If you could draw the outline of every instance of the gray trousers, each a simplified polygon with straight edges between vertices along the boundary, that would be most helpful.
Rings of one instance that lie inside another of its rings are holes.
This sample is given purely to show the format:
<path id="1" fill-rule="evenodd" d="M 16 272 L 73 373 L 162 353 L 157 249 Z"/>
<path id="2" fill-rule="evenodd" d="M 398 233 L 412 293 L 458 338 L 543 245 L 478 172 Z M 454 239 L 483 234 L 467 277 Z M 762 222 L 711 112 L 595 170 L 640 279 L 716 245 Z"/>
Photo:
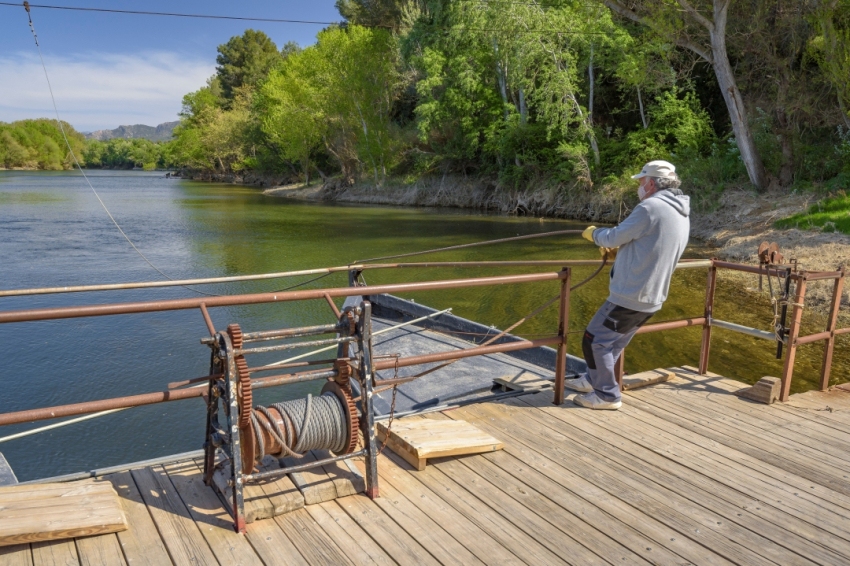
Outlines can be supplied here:
<path id="1" fill-rule="evenodd" d="M 621 395 L 614 372 L 614 365 L 639 328 L 655 314 L 631 310 L 606 301 L 596 313 L 586 328 L 582 343 L 583 352 L 588 368 L 588 378 L 598 397 L 607 402 L 620 400 Z"/>

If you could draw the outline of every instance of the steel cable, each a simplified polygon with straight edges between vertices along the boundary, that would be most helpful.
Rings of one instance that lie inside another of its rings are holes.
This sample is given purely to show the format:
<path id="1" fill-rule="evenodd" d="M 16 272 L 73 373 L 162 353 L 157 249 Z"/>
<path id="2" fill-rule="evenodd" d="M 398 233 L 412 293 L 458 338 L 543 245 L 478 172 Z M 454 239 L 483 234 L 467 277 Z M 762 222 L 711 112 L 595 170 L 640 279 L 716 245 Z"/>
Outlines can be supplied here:
<path id="1" fill-rule="evenodd" d="M 309 395 L 305 398 L 276 403 L 268 407 L 256 406 L 252 411 L 251 419 L 257 444 L 257 460 L 267 453 L 261 430 L 267 431 L 281 446 L 281 453 L 291 457 L 302 458 L 304 453 L 318 449 L 326 449 L 336 453 L 345 449 L 349 430 L 344 408 L 336 395 L 328 392 L 316 397 Z M 282 418 L 282 425 L 270 414 L 269 407 L 277 410 Z"/>

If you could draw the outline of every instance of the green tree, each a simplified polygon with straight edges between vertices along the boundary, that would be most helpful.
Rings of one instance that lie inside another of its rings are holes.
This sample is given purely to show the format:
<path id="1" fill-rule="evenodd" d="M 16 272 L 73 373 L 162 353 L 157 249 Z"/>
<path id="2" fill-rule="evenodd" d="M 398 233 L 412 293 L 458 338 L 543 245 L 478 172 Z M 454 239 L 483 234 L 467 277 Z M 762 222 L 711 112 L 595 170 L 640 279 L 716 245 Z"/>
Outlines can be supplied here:
<path id="1" fill-rule="evenodd" d="M 241 88 L 253 89 L 265 78 L 271 68 L 279 62 L 281 57 L 275 44 L 264 32 L 248 29 L 240 36 L 234 36 L 225 44 L 219 45 L 218 50 L 216 73 L 221 85 L 221 95 L 225 104 L 228 108 Z"/>

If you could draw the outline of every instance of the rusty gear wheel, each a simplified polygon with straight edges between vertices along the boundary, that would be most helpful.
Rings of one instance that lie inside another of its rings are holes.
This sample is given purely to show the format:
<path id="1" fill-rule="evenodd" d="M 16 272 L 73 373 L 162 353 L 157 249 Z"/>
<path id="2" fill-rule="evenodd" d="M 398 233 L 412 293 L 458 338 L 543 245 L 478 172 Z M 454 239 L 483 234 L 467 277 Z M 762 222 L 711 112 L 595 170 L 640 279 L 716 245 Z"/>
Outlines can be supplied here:
<path id="1" fill-rule="evenodd" d="M 357 445 L 359 430 L 359 420 L 357 408 L 352 395 L 350 387 L 342 387 L 334 381 L 329 381 L 322 389 L 321 393 L 330 392 L 334 393 L 340 401 L 345 412 L 345 419 L 348 424 L 348 434 L 346 446 L 341 453 L 334 453 L 338 455 L 353 453 Z"/>
<path id="2" fill-rule="evenodd" d="M 339 385 L 344 388 L 348 388 L 352 372 L 350 364 L 346 361 L 342 360 L 338 360 L 334 362 L 334 369 L 338 372 L 334 380 Z"/>
<path id="3" fill-rule="evenodd" d="M 242 355 L 234 357 L 238 373 L 238 392 L 239 413 L 238 426 L 241 428 L 247 428 L 250 424 L 250 417 L 253 406 L 252 401 L 252 395 L 250 375 L 248 368 L 247 362 Z M 227 331 L 231 339 L 232 345 L 234 349 L 241 349 L 243 344 L 243 334 L 239 325 L 235 323 L 228 325 Z"/>

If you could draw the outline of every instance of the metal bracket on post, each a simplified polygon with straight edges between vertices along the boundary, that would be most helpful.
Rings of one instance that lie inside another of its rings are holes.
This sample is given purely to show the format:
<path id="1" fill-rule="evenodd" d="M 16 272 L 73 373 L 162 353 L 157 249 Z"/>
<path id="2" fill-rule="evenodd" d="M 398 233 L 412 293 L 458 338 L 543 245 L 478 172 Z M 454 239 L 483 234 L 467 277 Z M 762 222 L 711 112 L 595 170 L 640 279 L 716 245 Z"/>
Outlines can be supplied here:
<path id="1" fill-rule="evenodd" d="M 375 431 L 374 414 L 372 405 L 373 401 L 374 369 L 372 356 L 371 302 L 363 301 L 360 305 L 361 311 L 357 327 L 359 368 L 358 375 L 361 391 L 361 404 L 362 412 L 360 424 L 366 446 L 366 494 L 371 500 L 379 497 L 378 475 L 377 468 L 377 445 L 375 437 Z"/>

